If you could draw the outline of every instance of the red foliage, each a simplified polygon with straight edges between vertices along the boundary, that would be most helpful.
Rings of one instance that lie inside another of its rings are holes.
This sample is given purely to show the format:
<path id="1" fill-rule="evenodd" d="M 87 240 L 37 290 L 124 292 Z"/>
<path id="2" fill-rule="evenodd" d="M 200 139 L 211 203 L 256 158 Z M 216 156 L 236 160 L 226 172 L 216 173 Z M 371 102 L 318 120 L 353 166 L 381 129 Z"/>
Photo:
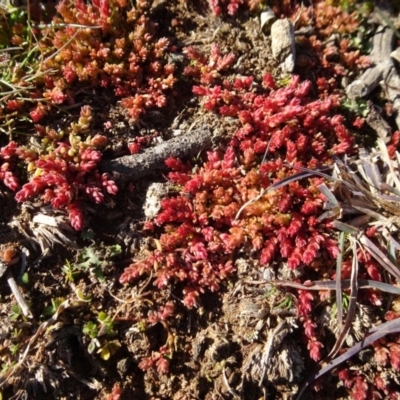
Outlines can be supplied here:
<path id="1" fill-rule="evenodd" d="M 0 148 L 0 180 L 9 188 L 14 191 L 18 189 L 20 185 L 18 178 L 14 174 L 13 170 L 15 166 L 18 150 L 17 143 L 13 141 L 10 141 L 7 146 Z"/>
<path id="2" fill-rule="evenodd" d="M 18 202 L 23 202 L 39 194 L 45 203 L 50 203 L 55 208 L 67 208 L 72 225 L 77 231 L 83 228 L 83 215 L 82 200 L 89 199 L 96 203 L 102 203 L 106 194 L 116 195 L 118 189 L 114 181 L 108 178 L 107 174 L 102 174 L 96 169 L 102 158 L 101 149 L 106 145 L 107 139 L 102 135 L 88 136 L 85 142 L 81 137 L 88 131 L 92 117 L 90 107 L 82 106 L 79 122 L 71 124 L 69 136 L 63 141 L 64 134 L 38 125 L 37 130 L 38 134 L 44 137 L 43 141 L 49 146 L 43 151 L 32 148 L 16 147 L 14 141 L 1 150 L 0 156 L 8 161 L 1 166 L 0 177 L 11 189 L 15 190 L 19 187 L 18 182 L 10 170 L 10 162 L 15 162 L 16 157 L 28 163 L 31 174 L 27 183 L 17 192 L 15 197 Z M 81 136 L 77 137 L 78 132 Z"/>
<path id="3" fill-rule="evenodd" d="M 167 346 L 162 346 L 158 352 L 152 352 L 151 356 L 143 358 L 139 364 L 139 368 L 145 371 L 151 368 L 156 368 L 158 373 L 163 374 L 168 373 L 169 369 L 169 351 Z"/>
<path id="4" fill-rule="evenodd" d="M 320 361 L 322 357 L 320 349 L 324 347 L 322 343 L 318 341 L 314 340 L 309 340 L 307 345 L 308 351 L 309 349 L 310 358 L 315 361 Z"/>
<path id="5" fill-rule="evenodd" d="M 169 302 L 162 306 L 157 312 L 153 311 L 149 312 L 148 320 L 150 324 L 155 324 L 161 321 L 163 321 L 172 316 L 174 312 L 175 308 L 173 302 Z"/>
<path id="6" fill-rule="evenodd" d="M 390 363 L 392 367 L 395 371 L 399 371 L 400 369 L 400 344 L 391 342 L 387 344 L 390 350 L 389 355 Z"/>
<path id="7" fill-rule="evenodd" d="M 187 286 L 183 289 L 185 305 L 196 306 L 200 294 L 206 289 L 217 290 L 222 280 L 233 268 L 227 257 L 240 248 L 247 246 L 260 251 L 261 264 L 268 264 L 279 255 L 288 261 L 289 268 L 295 269 L 303 265 L 311 265 L 321 257 L 323 251 L 331 257 L 336 257 L 338 253 L 337 244 L 324 233 L 324 226 L 319 223 L 317 217 L 322 210 L 323 200 L 317 187 L 324 180 L 320 178 L 310 179 L 306 182 L 295 181 L 277 190 L 261 193 L 272 182 L 276 182 L 297 172 L 296 166 L 314 167 L 319 163 L 328 163 L 333 149 L 340 142 L 347 151 L 352 147 L 353 139 L 343 125 L 343 118 L 332 113 L 338 105 L 337 99 L 327 97 L 322 100 L 311 101 L 308 97 L 311 87 L 311 82 L 300 83 L 298 77 L 294 77 L 287 87 L 256 92 L 252 90 L 253 77 L 242 77 L 217 85 L 221 72 L 233 62 L 233 56 L 223 56 L 214 44 L 209 60 L 193 47 L 184 49 L 193 64 L 184 72 L 201 82 L 202 86 L 194 87 L 194 92 L 204 97 L 204 107 L 226 115 L 228 105 L 231 117 L 237 118 L 241 125 L 223 154 L 216 152 L 209 152 L 203 166 L 192 172 L 180 161 L 169 158 L 166 162 L 174 171 L 168 175 L 175 182 L 184 186 L 182 194 L 161 200 L 161 211 L 154 221 L 165 229 L 161 237 L 162 251 L 157 255 L 159 259 L 141 268 L 136 265 L 128 267 L 120 281 L 126 282 L 152 269 L 156 276 L 155 284 L 162 288 L 174 281 L 184 281 Z M 310 315 L 311 305 L 305 293 L 303 301 L 299 301 L 299 315 Z M 271 78 L 266 76 L 264 81 L 269 88 L 277 88 Z M 268 147 L 268 161 L 257 167 Z M 318 344 L 313 344 L 313 357 L 317 357 L 319 350 Z M 173 255 L 174 263 L 164 262 Z"/>
<path id="8" fill-rule="evenodd" d="M 368 398 L 367 396 L 368 392 L 368 385 L 364 377 L 362 376 L 358 376 L 354 379 L 351 393 L 352 399 L 355 400 L 364 400 Z"/>
<path id="9" fill-rule="evenodd" d="M 108 395 L 107 396 L 106 400 L 120 400 L 120 398 L 123 392 L 121 388 L 118 384 L 114 384 L 113 389 L 112 387 L 112 392 Z"/>
<path id="10" fill-rule="evenodd" d="M 209 5 L 214 15 L 219 16 L 225 11 L 230 15 L 235 15 L 240 7 L 246 7 L 252 10 L 256 10 L 259 5 L 260 0 L 208 0 Z"/>
<path id="11" fill-rule="evenodd" d="M 128 147 L 130 154 L 136 154 L 140 152 L 141 150 L 141 145 L 135 142 L 133 142 L 128 144 Z"/>

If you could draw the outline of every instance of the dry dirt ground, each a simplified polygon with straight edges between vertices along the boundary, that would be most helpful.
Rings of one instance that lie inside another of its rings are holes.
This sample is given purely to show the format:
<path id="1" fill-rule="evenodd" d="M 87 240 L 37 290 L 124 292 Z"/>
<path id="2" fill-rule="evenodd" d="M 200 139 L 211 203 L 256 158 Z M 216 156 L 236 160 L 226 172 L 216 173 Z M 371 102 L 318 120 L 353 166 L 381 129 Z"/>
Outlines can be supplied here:
<path id="1" fill-rule="evenodd" d="M 32 316 L 26 318 L 17 306 L 5 276 L 0 282 L 0 352 L 7 348 L 20 353 L 21 362 L 16 365 L 2 393 L 3 399 L 106 399 L 116 382 L 122 387 L 121 399 L 292 399 L 316 366 L 309 362 L 296 319 L 295 299 L 288 291 L 269 288 L 266 276 L 260 276 L 255 261 L 244 254 L 235 254 L 237 271 L 219 292 L 203 294 L 200 308 L 188 309 L 180 302 L 180 291 L 156 290 L 145 278 L 134 285 L 121 285 L 117 280 L 130 261 L 144 256 L 157 246 L 156 239 L 142 230 L 146 192 L 151 183 L 166 181 L 162 171 L 139 181 L 126 183 L 111 202 L 87 210 L 87 229 L 78 234 L 67 227 L 62 231 L 77 248 L 70 246 L 51 229 L 47 253 L 21 233 L 21 227 L 26 229 L 27 236 L 45 237 L 46 232 L 33 232 L 37 227 L 31 220 L 39 213 L 47 213 L 40 203 L 16 204 L 11 193 L 4 191 L 0 194 L 0 243 L 4 246 L 15 245 L 22 259 L 26 253 L 25 271 L 20 271 L 21 261 L 10 267 L 29 306 Z M 271 54 L 269 37 L 261 32 L 258 16 L 243 11 L 238 18 L 217 18 L 212 16 L 206 2 L 161 1 L 155 1 L 152 12 L 160 27 L 160 35 L 171 38 L 179 48 L 193 44 L 207 53 L 213 42 L 218 42 L 223 52 L 234 52 L 239 60 L 235 66 L 235 73 L 251 74 L 260 79 L 266 71 L 275 72 L 278 66 Z M 82 101 L 101 111 L 95 124 L 101 129 L 105 121 L 113 121 L 112 147 L 104 157 L 117 158 L 130 138 L 148 135 L 156 131 L 165 139 L 171 138 L 177 129 L 183 132 L 206 125 L 220 138 L 216 146 L 223 146 L 224 139 L 235 131 L 235 121 L 221 120 L 201 108 L 189 87 L 181 84 L 167 108 L 150 112 L 138 123 L 130 122 L 121 108 L 110 106 L 105 94 L 82 93 Z M 145 327 L 140 324 L 152 303 L 174 298 L 176 308 L 174 322 Z M 169 374 L 160 374 L 153 369 L 143 371 L 138 365 L 141 359 L 166 344 L 173 350 Z M 338 386 L 336 377 L 330 375 L 322 379 L 321 391 L 312 393 L 312 398 L 334 399 L 347 398 L 346 389 Z M 269 345 L 273 362 L 264 368 L 260 356 Z M 299 69 L 294 71 L 305 79 L 312 71 Z M 93 338 L 89 334 L 91 321 L 99 331 Z M 180 21 L 179 28 L 171 28 L 172 19 Z M 279 278 L 284 278 L 287 271 L 283 269 Z M 65 244 L 54 243 L 55 236 Z M 267 385 L 258 385 L 266 377 Z M 89 354 L 90 346 L 96 348 Z"/>

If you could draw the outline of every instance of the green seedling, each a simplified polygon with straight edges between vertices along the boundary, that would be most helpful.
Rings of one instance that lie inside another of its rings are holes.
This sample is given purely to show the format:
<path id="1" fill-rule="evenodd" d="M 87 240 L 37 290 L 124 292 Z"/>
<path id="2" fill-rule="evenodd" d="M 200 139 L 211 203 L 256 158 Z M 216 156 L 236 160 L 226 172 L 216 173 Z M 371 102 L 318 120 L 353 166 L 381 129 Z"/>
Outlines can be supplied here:
<path id="1" fill-rule="evenodd" d="M 12 332 L 11 336 L 13 339 L 17 339 L 21 337 L 23 332 L 22 329 L 19 329 L 15 328 Z"/>
<path id="2" fill-rule="evenodd" d="M 113 334 L 114 332 L 114 323 L 111 318 L 106 313 L 101 311 L 98 315 L 97 322 L 90 321 L 85 324 L 83 328 L 83 333 L 91 339 L 88 346 L 88 351 L 91 355 L 96 349 L 98 349 L 97 353 L 99 354 L 102 359 L 107 360 L 117 351 L 121 344 L 117 340 L 109 341 L 104 339 L 100 339 L 101 336 Z"/>
<path id="3" fill-rule="evenodd" d="M 24 285 L 27 285 L 29 282 L 29 277 L 28 273 L 24 273 L 21 277 L 20 279 L 20 283 Z"/>
<path id="4" fill-rule="evenodd" d="M 65 300 L 64 298 L 53 298 L 55 299 L 51 299 L 51 305 L 47 306 L 43 311 L 42 315 L 47 316 L 53 316 L 59 307 Z"/>
<path id="5" fill-rule="evenodd" d="M 352 100 L 348 98 L 345 98 L 342 103 L 342 107 L 351 112 L 364 118 L 368 116 L 369 111 L 367 103 L 367 101 L 362 99 Z"/>
<path id="6" fill-rule="evenodd" d="M 96 347 L 100 347 L 100 343 L 97 338 L 98 334 L 98 330 L 97 326 L 93 321 L 89 321 L 89 322 L 85 324 L 82 331 L 83 333 L 91 338 L 91 340 L 88 346 L 88 351 L 90 354 L 93 353 L 96 348 Z"/>
<path id="7" fill-rule="evenodd" d="M 147 327 L 147 325 L 148 325 L 146 320 L 140 320 L 142 321 L 138 321 L 136 325 L 137 329 L 141 332 L 142 332 L 142 333 L 146 331 Z"/>
<path id="8" fill-rule="evenodd" d="M 112 355 L 116 353 L 121 346 L 120 342 L 116 340 L 112 340 L 114 341 L 109 341 L 105 343 L 105 345 L 100 348 L 97 353 L 98 353 L 103 360 L 107 361 L 111 356 Z"/>
<path id="9" fill-rule="evenodd" d="M 90 302 L 92 300 L 92 296 L 90 295 L 85 295 L 82 290 L 77 289 L 76 294 L 79 300 L 85 302 Z"/>
<path id="10" fill-rule="evenodd" d="M 99 331 L 98 336 L 101 336 L 107 334 L 112 334 L 114 329 L 114 323 L 111 318 L 106 313 L 101 311 L 98 315 L 98 320 L 100 324 L 100 328 Z"/>
<path id="11" fill-rule="evenodd" d="M 23 317 L 23 314 L 21 309 L 19 305 L 17 304 L 15 304 L 11 306 L 11 312 L 10 319 L 13 321 L 15 321 L 21 317 Z"/>
<path id="12" fill-rule="evenodd" d="M 15 354 L 19 353 L 19 349 L 20 351 L 18 344 L 11 344 L 9 347 L 10 353 L 13 355 L 17 355 Z"/>
<path id="13" fill-rule="evenodd" d="M 350 302 L 350 297 L 347 293 L 343 292 L 342 293 L 342 308 L 343 310 L 347 310 L 349 306 Z M 337 303 L 335 302 L 332 306 L 332 314 L 336 316 L 337 310 Z"/>
<path id="14" fill-rule="evenodd" d="M 266 292 L 265 297 L 266 298 L 267 298 L 271 296 L 276 294 L 278 290 L 275 286 L 273 286 Z"/>
<path id="15" fill-rule="evenodd" d="M 67 260 L 66 259 L 66 264 L 62 266 L 62 271 L 65 275 L 67 281 L 74 282 L 76 277 L 80 274 L 81 271 L 80 270 L 78 266 L 74 264 L 72 264 Z"/>
<path id="16" fill-rule="evenodd" d="M 104 275 L 102 270 L 103 264 L 107 262 L 106 260 L 115 256 L 122 252 L 121 246 L 117 245 L 107 246 L 100 253 L 100 249 L 98 249 L 94 246 L 87 247 L 81 250 L 75 263 L 67 262 L 62 268 L 67 280 L 73 282 L 78 275 L 83 272 L 88 272 L 94 275 L 100 282 L 104 282 Z"/>
<path id="17" fill-rule="evenodd" d="M 289 310 L 292 308 L 293 304 L 293 300 L 291 296 L 288 296 L 284 298 L 283 301 L 276 306 L 277 309 L 288 310 Z"/>
<path id="18" fill-rule="evenodd" d="M 1 366 L 1 371 L 0 375 L 1 375 L 5 374 L 10 367 L 12 365 L 5 363 L 4 362 Z"/>
<path id="19" fill-rule="evenodd" d="M 90 321 L 84 325 L 83 329 L 83 333 L 93 339 L 94 338 L 96 338 L 98 334 L 98 330 L 97 325 L 92 321 Z"/>

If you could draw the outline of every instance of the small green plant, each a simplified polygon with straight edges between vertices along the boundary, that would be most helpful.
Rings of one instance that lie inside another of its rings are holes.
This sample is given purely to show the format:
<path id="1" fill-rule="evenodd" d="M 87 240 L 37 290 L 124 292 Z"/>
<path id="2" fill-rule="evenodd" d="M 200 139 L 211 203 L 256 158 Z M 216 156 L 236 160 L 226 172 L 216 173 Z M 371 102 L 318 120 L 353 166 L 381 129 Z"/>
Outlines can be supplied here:
<path id="1" fill-rule="evenodd" d="M 269 298 L 271 296 L 276 294 L 278 290 L 277 287 L 273 286 L 266 292 L 265 297 L 265 298 Z"/>
<path id="2" fill-rule="evenodd" d="M 353 100 L 348 98 L 345 98 L 342 102 L 342 107 L 351 112 L 357 115 L 366 118 L 369 112 L 368 106 L 366 100 L 362 99 Z"/>
<path id="3" fill-rule="evenodd" d="M 22 329 L 15 328 L 12 332 L 11 338 L 12 337 L 13 339 L 17 339 L 21 337 L 23 333 Z"/>
<path id="4" fill-rule="evenodd" d="M 142 333 L 146 331 L 147 327 L 147 325 L 148 325 L 146 320 L 140 320 L 142 321 L 138 321 L 136 325 L 137 329 L 141 332 L 142 332 Z"/>
<path id="5" fill-rule="evenodd" d="M 288 296 L 284 298 L 282 302 L 281 302 L 275 307 L 278 309 L 286 310 L 290 310 L 292 308 L 293 304 L 293 298 L 290 296 Z"/>
<path id="6" fill-rule="evenodd" d="M 59 307 L 65 300 L 64 298 L 52 298 L 51 301 L 51 305 L 47 306 L 43 311 L 42 315 L 47 316 L 53 316 Z"/>
<path id="7" fill-rule="evenodd" d="M 11 307 L 11 312 L 10 319 L 13 321 L 15 321 L 21 317 L 23 317 L 23 314 L 21 309 L 19 305 L 17 304 L 13 304 Z"/>
<path id="8" fill-rule="evenodd" d="M 76 265 L 71 263 L 67 260 L 66 259 L 66 264 L 62 266 L 62 271 L 65 275 L 66 280 L 70 282 L 74 282 L 76 277 L 81 273 L 80 267 Z"/>
<path id="9" fill-rule="evenodd" d="M 350 297 L 346 292 L 342 292 L 342 298 L 341 296 L 342 304 L 341 302 L 343 311 L 344 310 L 347 310 L 349 307 L 350 301 Z M 333 316 L 336 316 L 337 314 L 337 304 L 335 301 L 334 304 L 332 306 L 332 312 Z"/>
<path id="10" fill-rule="evenodd" d="M 110 316 L 108 316 L 105 312 L 101 311 L 98 315 L 98 320 L 100 324 L 99 335 L 100 336 L 107 334 L 112 334 L 114 329 L 114 323 Z"/>
<path id="11" fill-rule="evenodd" d="M 16 355 L 19 351 L 20 350 L 18 344 L 11 344 L 9 347 L 10 352 L 12 355 Z"/>
<path id="12" fill-rule="evenodd" d="M 91 340 L 88 346 L 88 350 L 90 354 L 98 347 L 100 346 L 99 342 L 97 338 L 98 334 L 98 330 L 97 325 L 92 321 L 90 321 L 84 325 L 83 329 L 83 333 L 91 338 Z"/>
<path id="13" fill-rule="evenodd" d="M 88 302 L 88 303 L 92 300 L 92 296 L 88 294 L 89 295 L 83 294 L 85 293 L 81 290 L 77 289 L 76 292 L 76 294 L 79 300 L 84 302 Z"/>
<path id="14" fill-rule="evenodd" d="M 98 332 L 97 325 L 92 321 L 90 321 L 84 325 L 83 329 L 83 333 L 86 335 L 87 335 L 92 338 L 96 338 L 98 334 Z"/>
<path id="15" fill-rule="evenodd" d="M 104 276 L 101 269 L 102 262 L 97 253 L 95 247 L 88 247 L 83 249 L 78 256 L 78 261 L 76 265 L 76 268 L 82 271 L 88 271 L 92 273 L 100 281 L 104 281 Z"/>
<path id="16" fill-rule="evenodd" d="M 7 372 L 10 368 L 14 366 L 17 363 L 14 361 L 8 361 L 2 364 L 1 363 L 1 367 L 0 376 Z"/>
<path id="17" fill-rule="evenodd" d="M 73 263 L 67 260 L 65 264 L 62 268 L 62 271 L 65 275 L 67 281 L 74 282 L 77 277 L 83 272 L 89 272 L 101 282 L 104 282 L 103 266 L 108 262 L 106 260 L 115 256 L 122 252 L 121 246 L 117 245 L 110 246 L 106 246 L 102 248 L 93 245 L 93 246 L 83 248 L 79 253 L 77 257 L 77 261 Z"/>
<path id="18" fill-rule="evenodd" d="M 112 340 L 114 341 L 107 341 L 98 351 L 98 353 L 102 359 L 106 361 L 107 360 L 111 357 L 111 355 L 115 354 L 117 350 L 121 347 L 120 343 L 116 340 Z"/>
<path id="19" fill-rule="evenodd" d="M 10 367 L 10 364 L 6 363 L 3 363 L 1 366 L 1 375 L 5 374 Z"/>
<path id="20" fill-rule="evenodd" d="M 28 273 L 24 273 L 21 277 L 19 281 L 20 281 L 21 284 L 26 285 L 29 283 L 29 277 Z"/>
<path id="21" fill-rule="evenodd" d="M 97 322 L 90 321 L 85 324 L 83 328 L 82 332 L 90 338 L 90 341 L 88 346 L 88 350 L 90 354 L 94 352 L 97 348 L 97 352 L 103 360 L 107 360 L 119 349 L 120 345 L 119 341 L 115 340 L 111 340 L 111 341 L 101 337 L 104 335 L 110 335 L 114 334 L 114 323 L 111 317 L 106 314 L 106 313 L 102 311 L 98 313 Z"/>

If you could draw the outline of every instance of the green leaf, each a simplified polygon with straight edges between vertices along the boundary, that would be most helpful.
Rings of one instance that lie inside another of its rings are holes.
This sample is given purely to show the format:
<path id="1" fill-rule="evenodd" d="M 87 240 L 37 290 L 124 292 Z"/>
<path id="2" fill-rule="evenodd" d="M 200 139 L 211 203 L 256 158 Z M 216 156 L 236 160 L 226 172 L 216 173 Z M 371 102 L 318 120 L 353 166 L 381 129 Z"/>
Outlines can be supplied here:
<path id="1" fill-rule="evenodd" d="M 108 317 L 106 313 L 102 311 L 101 310 L 98 314 L 98 318 L 100 322 L 104 322 Z"/>
<path id="2" fill-rule="evenodd" d="M 96 338 L 98 334 L 98 330 L 97 325 L 92 321 L 88 321 L 84 326 L 82 330 L 83 333 L 91 337 L 92 338 Z"/>
<path id="3" fill-rule="evenodd" d="M 98 353 L 99 353 L 101 358 L 106 361 L 111 357 L 111 355 L 115 354 L 117 350 L 121 347 L 121 345 L 118 341 L 114 340 L 114 341 L 107 342 L 103 347 L 99 349 Z"/>
<path id="4" fill-rule="evenodd" d="M 76 276 L 79 275 L 80 271 L 79 272 L 78 267 L 73 264 L 72 264 L 67 260 L 65 265 L 62 266 L 62 272 L 66 275 L 66 279 L 71 282 L 74 282 Z"/>
<path id="5" fill-rule="evenodd" d="M 103 347 L 97 352 L 99 353 L 101 358 L 106 361 L 107 360 L 110 358 L 111 354 L 109 349 L 107 345 Z"/>
<path id="6" fill-rule="evenodd" d="M 76 293 L 79 300 L 86 302 L 90 302 L 92 300 L 92 296 L 90 295 L 85 295 L 82 290 L 78 289 Z"/>
<path id="7" fill-rule="evenodd" d="M 367 117 L 369 113 L 369 109 L 366 100 L 362 99 L 353 100 L 348 98 L 345 98 L 342 103 L 342 107 L 358 115 L 363 117 Z"/>
<path id="8" fill-rule="evenodd" d="M 58 307 L 66 300 L 63 298 L 53 298 L 55 299 L 51 299 L 51 305 L 47 306 L 43 311 L 42 315 L 46 316 L 50 316 L 54 314 L 57 311 Z"/>
<path id="9" fill-rule="evenodd" d="M 105 278 L 101 268 L 97 267 L 99 268 L 92 269 L 94 270 L 92 271 L 94 275 L 100 282 L 104 282 L 105 280 Z"/>
<path id="10" fill-rule="evenodd" d="M 100 266 L 101 262 L 92 247 L 88 247 L 83 249 L 78 259 L 83 261 L 79 262 L 79 266 L 84 269 L 87 270 L 91 267 L 96 266 Z"/>
<path id="11" fill-rule="evenodd" d="M 13 304 L 11 307 L 11 312 L 10 319 L 13 321 L 17 320 L 22 314 L 22 311 L 19 305 L 17 304 Z"/>
<path id="12" fill-rule="evenodd" d="M 20 281 L 22 282 L 20 283 L 27 285 L 29 282 L 29 277 L 28 273 L 24 273 L 22 276 Z"/>
<path id="13" fill-rule="evenodd" d="M 114 256 L 122 253 L 122 249 L 120 245 L 114 245 L 109 247 L 111 255 L 112 256 Z"/>

